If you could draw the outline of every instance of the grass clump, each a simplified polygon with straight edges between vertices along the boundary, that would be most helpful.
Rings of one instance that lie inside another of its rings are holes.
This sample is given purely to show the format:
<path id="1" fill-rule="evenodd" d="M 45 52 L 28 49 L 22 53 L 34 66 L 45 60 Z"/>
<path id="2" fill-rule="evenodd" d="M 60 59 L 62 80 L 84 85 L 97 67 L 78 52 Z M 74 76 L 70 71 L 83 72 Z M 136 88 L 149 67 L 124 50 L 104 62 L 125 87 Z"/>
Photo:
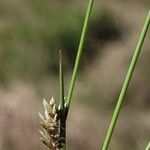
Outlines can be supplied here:
<path id="1" fill-rule="evenodd" d="M 45 110 L 45 118 L 40 114 L 39 114 L 41 118 L 43 121 L 41 124 L 44 130 L 40 132 L 42 136 L 41 141 L 51 149 L 54 150 L 58 150 L 60 149 L 65 150 L 66 148 L 66 123 L 69 110 L 75 85 L 75 83 L 79 66 L 82 54 L 84 44 L 88 27 L 89 23 L 90 16 L 92 11 L 93 4 L 93 0 L 89 0 L 89 4 L 87 10 L 84 23 L 82 32 L 78 49 L 74 67 L 70 84 L 68 92 L 66 97 L 65 99 L 64 84 L 64 77 L 63 72 L 62 55 L 60 50 L 60 54 L 59 72 L 60 90 L 60 102 L 59 106 L 56 106 L 56 104 L 53 98 L 51 99 L 49 104 L 46 100 L 43 101 L 43 105 Z M 112 118 L 104 143 L 102 146 L 102 150 L 107 150 L 116 124 L 117 122 L 118 117 L 122 107 L 123 101 L 133 74 L 141 49 L 144 42 L 144 40 L 150 24 L 150 12 L 149 12 L 141 34 L 138 43 L 131 61 L 122 89 L 114 112 Z"/>

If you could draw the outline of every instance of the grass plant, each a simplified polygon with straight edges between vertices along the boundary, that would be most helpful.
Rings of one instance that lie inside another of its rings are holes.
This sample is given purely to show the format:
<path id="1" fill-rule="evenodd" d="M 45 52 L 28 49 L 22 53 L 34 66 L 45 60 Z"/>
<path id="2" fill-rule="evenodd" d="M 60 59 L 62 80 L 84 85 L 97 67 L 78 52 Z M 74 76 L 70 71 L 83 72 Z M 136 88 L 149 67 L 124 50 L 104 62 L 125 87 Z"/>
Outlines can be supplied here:
<path id="1" fill-rule="evenodd" d="M 62 53 L 60 50 L 59 55 L 59 61 L 60 59 L 59 66 L 59 75 L 60 97 L 60 101 L 59 106 L 56 106 L 56 104 L 54 98 L 51 99 L 49 103 L 45 100 L 44 99 L 43 104 L 45 111 L 45 117 L 44 117 L 40 114 L 39 114 L 42 120 L 41 125 L 43 129 L 42 132 L 40 129 L 40 132 L 42 136 L 41 141 L 51 149 L 54 150 L 60 150 L 58 149 L 65 150 L 66 148 L 66 126 L 67 118 L 70 106 L 72 99 L 75 83 L 80 62 L 83 50 L 85 40 L 87 33 L 90 18 L 93 6 L 93 1 L 95 0 L 89 0 L 89 2 L 85 17 L 85 19 L 78 49 L 74 67 L 71 79 L 70 85 L 68 91 L 67 96 L 65 99 L 64 83 L 63 64 L 62 57 Z M 149 12 L 141 34 L 138 43 L 131 61 L 122 89 L 114 112 L 112 118 L 104 143 L 102 147 L 102 150 L 107 150 L 117 121 L 120 112 L 122 107 L 124 97 L 126 93 L 133 74 L 139 55 L 147 32 L 150 24 L 150 12 Z"/>
<path id="2" fill-rule="evenodd" d="M 77 75 L 78 69 L 80 62 L 84 44 L 88 27 L 89 23 L 90 16 L 92 11 L 93 4 L 93 0 L 89 0 L 89 2 L 85 17 L 85 19 L 82 32 L 78 49 L 74 67 L 72 76 L 68 92 L 67 97 L 65 100 L 64 93 L 64 82 L 63 73 L 62 54 L 60 50 L 60 54 L 59 73 L 60 97 L 60 104 L 56 109 L 55 106 L 56 108 L 55 100 L 51 106 L 53 99 L 50 100 L 50 103 L 46 102 L 44 99 L 43 104 L 43 105 L 45 109 L 45 118 L 40 114 L 39 113 L 40 117 L 43 121 L 41 124 L 43 129 L 43 131 L 40 130 L 41 135 L 43 136 L 41 139 L 42 142 L 51 149 L 54 150 L 59 150 L 57 149 L 65 150 L 66 148 L 66 125 L 67 117 L 68 113 L 72 98 L 74 88 Z M 55 142 L 55 138 L 56 136 L 56 140 Z M 58 129 L 59 127 L 59 131 Z M 50 128 L 50 132 L 49 130 Z M 59 140 L 58 138 L 59 136 Z"/>

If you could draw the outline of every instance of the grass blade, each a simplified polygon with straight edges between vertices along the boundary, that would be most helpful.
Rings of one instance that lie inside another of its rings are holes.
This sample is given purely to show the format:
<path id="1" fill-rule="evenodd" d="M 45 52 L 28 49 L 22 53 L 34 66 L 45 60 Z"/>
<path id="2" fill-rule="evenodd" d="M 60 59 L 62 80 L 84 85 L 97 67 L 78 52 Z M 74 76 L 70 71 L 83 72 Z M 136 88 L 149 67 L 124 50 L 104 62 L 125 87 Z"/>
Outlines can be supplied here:
<path id="1" fill-rule="evenodd" d="M 62 56 L 62 52 L 60 49 L 59 54 L 59 79 L 60 93 L 60 109 L 64 110 L 64 103 L 65 105 L 64 98 L 64 80 L 63 67 Z"/>
<path id="2" fill-rule="evenodd" d="M 69 88 L 68 94 L 67 96 L 66 107 L 68 110 L 71 102 L 73 91 L 75 84 L 77 73 L 80 61 L 81 55 L 83 50 L 83 46 L 84 44 L 87 31 L 90 17 L 92 11 L 93 1 L 95 0 L 90 0 L 89 3 L 87 10 L 85 19 L 82 32 L 80 41 L 78 50 L 77 54 L 74 68 L 72 76 L 71 81 Z"/>
<path id="3" fill-rule="evenodd" d="M 123 86 L 121 91 L 119 97 L 116 107 L 114 111 L 110 125 L 106 135 L 106 137 L 102 147 L 102 150 L 107 150 L 113 133 L 118 117 L 122 106 L 123 100 L 129 85 L 132 75 L 138 59 L 142 46 L 144 42 L 145 37 L 149 27 L 150 23 L 150 10 L 149 12 L 146 20 L 142 31 L 136 48 L 134 54 L 132 58 L 131 63 L 128 70 Z"/>
<path id="4" fill-rule="evenodd" d="M 62 52 L 60 49 L 59 54 L 59 77 L 60 93 L 60 136 L 62 140 L 62 145 L 60 146 L 62 146 L 60 150 L 65 150 L 66 148 L 66 120 L 65 109 L 64 105 L 65 106 L 64 91 L 64 80 L 63 65 L 62 56 Z"/>

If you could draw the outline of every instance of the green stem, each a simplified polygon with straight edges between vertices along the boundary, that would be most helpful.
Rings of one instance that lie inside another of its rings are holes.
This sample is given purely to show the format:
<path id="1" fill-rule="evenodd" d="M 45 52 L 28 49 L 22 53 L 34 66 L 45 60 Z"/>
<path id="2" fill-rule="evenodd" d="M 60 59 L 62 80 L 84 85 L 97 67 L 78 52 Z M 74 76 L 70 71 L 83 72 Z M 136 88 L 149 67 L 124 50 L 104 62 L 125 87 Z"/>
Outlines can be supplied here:
<path id="1" fill-rule="evenodd" d="M 62 52 L 60 49 L 59 54 L 59 77 L 60 93 L 60 133 L 61 143 L 62 145 L 61 150 L 66 150 L 66 118 L 65 111 L 64 102 L 65 104 L 64 97 L 64 80 L 63 67 L 62 56 Z"/>
<path id="2" fill-rule="evenodd" d="M 149 142 L 145 150 L 150 150 L 150 142 Z"/>
<path id="3" fill-rule="evenodd" d="M 107 150 L 113 133 L 118 117 L 122 106 L 123 100 L 129 85 L 132 75 L 138 59 L 142 46 L 144 42 L 145 37 L 149 27 L 150 23 L 150 10 L 149 12 L 146 20 L 141 34 L 136 48 L 128 70 L 123 86 L 117 103 L 116 107 L 114 111 L 110 125 L 107 133 L 106 136 L 105 140 L 102 147 L 102 150 Z"/>
<path id="4" fill-rule="evenodd" d="M 87 10 L 85 19 L 83 28 L 80 41 L 78 51 L 76 58 L 75 64 L 72 76 L 70 85 L 67 97 L 66 106 L 66 107 L 68 110 L 71 102 L 73 91 L 75 84 L 77 73 L 81 57 L 82 51 L 83 51 L 83 47 L 85 40 L 86 35 L 89 23 L 90 16 L 92 11 L 93 1 L 95 0 L 90 0 L 89 3 Z"/>
<path id="5" fill-rule="evenodd" d="M 60 49 L 59 54 L 59 78 L 60 92 L 60 109 L 64 110 L 64 102 L 65 104 L 64 99 L 64 79 L 63 70 L 62 57 L 62 52 Z"/>

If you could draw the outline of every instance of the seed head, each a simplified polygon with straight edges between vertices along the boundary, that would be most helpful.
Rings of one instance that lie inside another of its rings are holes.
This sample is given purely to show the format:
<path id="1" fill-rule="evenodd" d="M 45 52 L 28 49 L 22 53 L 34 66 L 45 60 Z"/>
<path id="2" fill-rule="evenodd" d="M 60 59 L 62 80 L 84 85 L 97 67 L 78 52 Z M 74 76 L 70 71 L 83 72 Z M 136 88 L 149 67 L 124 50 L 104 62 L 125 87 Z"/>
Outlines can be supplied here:
<path id="1" fill-rule="evenodd" d="M 52 150 L 59 150 L 61 148 L 60 131 L 60 118 L 58 114 L 59 114 L 58 112 L 58 108 L 56 106 L 55 100 L 52 96 L 52 98 L 49 103 L 44 99 L 43 102 L 43 104 L 45 112 L 45 118 L 40 112 L 39 115 L 42 120 L 43 121 L 39 124 L 41 124 L 42 130 L 39 130 L 39 131 L 42 136 L 40 139 L 42 142 Z"/>

